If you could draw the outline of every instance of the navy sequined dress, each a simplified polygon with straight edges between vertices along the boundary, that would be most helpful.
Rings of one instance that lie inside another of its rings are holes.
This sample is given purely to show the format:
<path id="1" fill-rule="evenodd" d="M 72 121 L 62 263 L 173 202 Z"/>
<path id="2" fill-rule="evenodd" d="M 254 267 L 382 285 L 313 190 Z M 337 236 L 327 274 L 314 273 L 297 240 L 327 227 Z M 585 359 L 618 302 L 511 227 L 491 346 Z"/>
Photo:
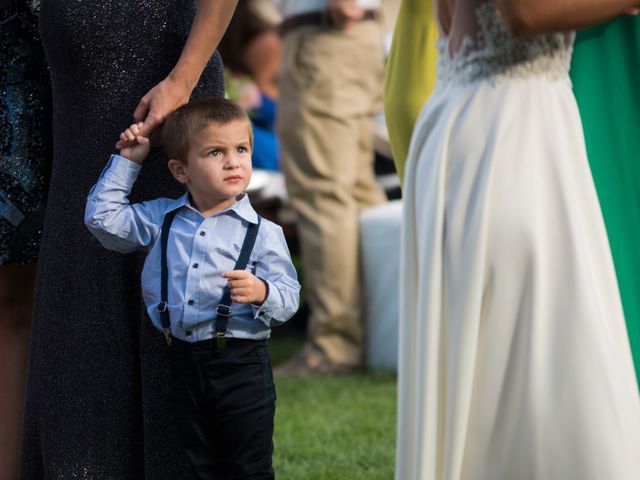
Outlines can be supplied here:
<path id="1" fill-rule="evenodd" d="M 10 0 L 2 2 L 0 10 L 0 265 L 36 263 L 38 254 L 52 152 L 51 137 L 51 97 L 48 73 L 38 34 L 37 17 L 24 0 Z"/>
<path id="2" fill-rule="evenodd" d="M 22 480 L 60 479 L 177 480 L 191 478 L 186 462 L 178 448 L 167 412 L 167 347 L 146 316 L 140 294 L 141 254 L 122 255 L 103 249 L 83 225 L 83 214 L 87 195 L 107 161 L 120 132 L 132 122 L 132 114 L 141 97 L 168 74 L 177 61 L 186 40 L 195 11 L 194 0 L 42 0 L 39 27 L 52 78 L 54 159 L 39 262 L 24 424 Z M 163 153 L 155 151 L 147 160 L 130 197 L 132 201 L 181 195 L 182 190 L 169 173 Z M 193 95 L 223 95 L 223 73 L 219 55 L 214 55 Z"/>

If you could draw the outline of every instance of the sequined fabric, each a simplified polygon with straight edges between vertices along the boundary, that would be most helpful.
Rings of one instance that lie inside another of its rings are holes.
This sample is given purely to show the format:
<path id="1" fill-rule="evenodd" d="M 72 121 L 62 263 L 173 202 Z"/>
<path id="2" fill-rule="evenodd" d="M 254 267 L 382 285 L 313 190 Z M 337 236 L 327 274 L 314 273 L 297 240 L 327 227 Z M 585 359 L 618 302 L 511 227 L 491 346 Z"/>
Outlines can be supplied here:
<path id="1" fill-rule="evenodd" d="M 141 97 L 170 72 L 182 51 L 196 9 L 193 0 L 41 0 L 40 31 L 51 75 L 53 102 L 53 130 L 54 154 L 38 269 L 23 439 L 22 480 L 60 479 L 177 480 L 192 478 L 175 439 L 167 406 L 168 352 L 163 340 L 144 313 L 140 292 L 141 254 L 122 255 L 103 249 L 82 224 L 86 197 L 114 149 L 119 133 L 132 122 L 132 115 Z M 146 161 L 131 196 L 132 201 L 181 195 L 182 189 L 169 174 L 163 152 L 154 150 Z M 223 94 L 222 66 L 217 54 L 204 71 L 194 96 Z"/>
<path id="2" fill-rule="evenodd" d="M 37 261 L 52 152 L 51 137 L 51 100 L 48 73 L 37 30 L 37 17 L 24 2 L 12 0 L 0 13 L 0 241 L 0 265 L 11 264 L 29 264 Z"/>
<path id="3" fill-rule="evenodd" d="M 468 83 L 478 79 L 489 78 L 495 81 L 510 77 L 522 77 L 532 75 L 544 75 L 550 78 L 563 78 L 567 76 L 570 65 L 574 34 L 565 32 L 535 36 L 523 39 L 515 39 L 509 35 L 501 19 L 494 0 L 491 0 L 479 6 L 476 12 L 479 28 L 476 36 L 466 36 L 458 50 L 452 53 L 446 38 L 441 38 L 438 43 L 439 54 L 437 86 Z"/>

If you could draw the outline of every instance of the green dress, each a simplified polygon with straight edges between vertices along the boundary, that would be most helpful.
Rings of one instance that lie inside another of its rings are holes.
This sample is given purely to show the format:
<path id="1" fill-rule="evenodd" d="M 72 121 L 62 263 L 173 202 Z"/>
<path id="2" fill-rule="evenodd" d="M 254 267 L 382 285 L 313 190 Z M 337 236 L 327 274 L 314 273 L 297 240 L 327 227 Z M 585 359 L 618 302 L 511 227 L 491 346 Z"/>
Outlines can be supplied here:
<path id="1" fill-rule="evenodd" d="M 620 19 L 579 32 L 576 41 L 571 72 L 575 93 L 581 113 L 589 159 L 609 238 L 618 279 L 637 376 L 640 371 L 640 130 L 640 25 L 637 18 L 629 17 Z"/>
<path id="2" fill-rule="evenodd" d="M 436 78 L 437 51 L 436 44 L 439 35 L 431 0 L 402 0 L 394 31 L 391 50 L 386 69 L 384 91 L 384 105 L 388 131 L 394 160 L 401 182 L 404 175 L 404 168 L 414 124 L 422 107 L 433 89 Z"/>

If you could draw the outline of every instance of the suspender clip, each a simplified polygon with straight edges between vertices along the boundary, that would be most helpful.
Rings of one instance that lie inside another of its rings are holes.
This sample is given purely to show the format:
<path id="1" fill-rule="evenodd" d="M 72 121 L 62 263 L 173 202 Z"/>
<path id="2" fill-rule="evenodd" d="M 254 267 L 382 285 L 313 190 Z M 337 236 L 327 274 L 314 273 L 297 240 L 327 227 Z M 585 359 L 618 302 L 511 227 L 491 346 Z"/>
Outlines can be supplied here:
<path id="1" fill-rule="evenodd" d="M 224 348 L 226 345 L 225 332 L 223 331 L 217 331 L 216 334 L 216 344 L 218 348 Z"/>
<path id="2" fill-rule="evenodd" d="M 157 310 L 159 313 L 163 313 L 167 311 L 168 305 L 166 301 L 161 301 L 157 306 Z"/>
<path id="3" fill-rule="evenodd" d="M 231 306 L 222 304 L 219 304 L 216 308 L 216 314 L 225 317 L 229 317 L 231 314 Z"/>
<path id="4" fill-rule="evenodd" d="M 171 333 L 170 328 L 166 328 L 163 330 L 163 334 L 166 342 L 168 346 L 171 346 L 172 342 Z"/>

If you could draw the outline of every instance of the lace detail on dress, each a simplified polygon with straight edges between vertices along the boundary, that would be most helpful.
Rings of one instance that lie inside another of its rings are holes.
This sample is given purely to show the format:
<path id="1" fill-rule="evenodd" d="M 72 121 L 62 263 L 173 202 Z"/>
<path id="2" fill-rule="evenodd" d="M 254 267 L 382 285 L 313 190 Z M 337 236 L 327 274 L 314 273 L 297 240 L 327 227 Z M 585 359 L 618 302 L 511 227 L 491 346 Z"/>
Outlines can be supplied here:
<path id="1" fill-rule="evenodd" d="M 490 0 L 478 7 L 476 12 L 479 28 L 475 37 L 466 36 L 457 52 L 450 54 L 448 39 L 443 38 L 438 41 L 439 58 L 437 80 L 437 84 L 455 84 L 468 83 L 481 78 L 520 77 L 534 75 L 545 75 L 552 78 L 564 78 L 569 71 L 574 37 L 574 32 L 568 32 L 539 35 L 523 39 L 516 39 L 509 35 L 501 18 L 494 0 Z"/>

